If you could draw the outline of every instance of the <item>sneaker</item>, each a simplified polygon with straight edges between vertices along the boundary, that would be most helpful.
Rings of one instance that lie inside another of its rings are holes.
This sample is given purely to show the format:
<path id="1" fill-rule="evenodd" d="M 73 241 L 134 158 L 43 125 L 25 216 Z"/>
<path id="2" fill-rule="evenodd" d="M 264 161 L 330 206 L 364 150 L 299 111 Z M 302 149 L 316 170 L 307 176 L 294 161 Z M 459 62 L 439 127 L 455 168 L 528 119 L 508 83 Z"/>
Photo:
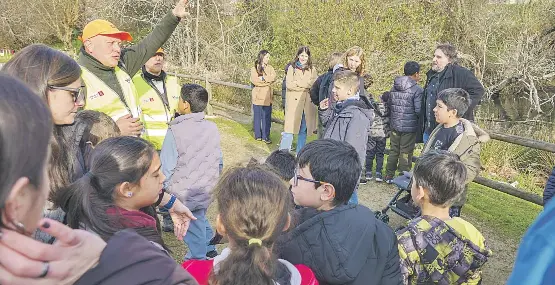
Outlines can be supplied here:
<path id="1" fill-rule="evenodd" d="M 266 144 L 272 144 L 272 141 L 270 139 L 267 139 L 263 140 Z"/>
<path id="2" fill-rule="evenodd" d="M 359 184 L 362 185 L 368 184 L 367 183 L 367 178 L 363 177 L 360 179 L 360 180 Z"/>
<path id="3" fill-rule="evenodd" d="M 367 172 L 366 175 L 365 174 L 367 180 L 372 180 L 373 179 L 373 175 L 372 172 Z"/>
<path id="4" fill-rule="evenodd" d="M 174 232 L 174 228 L 173 225 L 164 224 L 163 227 L 163 231 L 166 232 Z"/>
<path id="5" fill-rule="evenodd" d="M 376 172 L 376 176 L 375 180 L 378 182 L 383 182 L 383 178 L 382 173 L 378 172 Z"/>
<path id="6" fill-rule="evenodd" d="M 254 140 L 258 141 L 262 141 L 262 138 L 257 138 Z"/>
<path id="7" fill-rule="evenodd" d="M 393 179 L 394 178 L 390 176 L 386 176 L 385 178 L 385 182 L 388 184 L 391 184 Z"/>
<path id="8" fill-rule="evenodd" d="M 219 255 L 219 253 L 215 250 L 213 250 L 207 253 L 206 254 L 207 259 L 210 260 L 214 259 L 215 257 Z"/>

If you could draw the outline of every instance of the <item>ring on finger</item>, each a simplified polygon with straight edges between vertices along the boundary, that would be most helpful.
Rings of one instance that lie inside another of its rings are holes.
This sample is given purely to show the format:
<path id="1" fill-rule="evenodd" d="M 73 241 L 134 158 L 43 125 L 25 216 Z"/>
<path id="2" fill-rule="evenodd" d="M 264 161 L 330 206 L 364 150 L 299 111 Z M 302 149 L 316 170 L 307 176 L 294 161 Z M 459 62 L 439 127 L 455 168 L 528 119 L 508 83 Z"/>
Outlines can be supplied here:
<path id="1" fill-rule="evenodd" d="M 42 278 L 46 277 L 49 271 L 50 264 L 48 263 L 50 262 L 43 262 L 43 270 L 41 274 L 38 278 Z"/>

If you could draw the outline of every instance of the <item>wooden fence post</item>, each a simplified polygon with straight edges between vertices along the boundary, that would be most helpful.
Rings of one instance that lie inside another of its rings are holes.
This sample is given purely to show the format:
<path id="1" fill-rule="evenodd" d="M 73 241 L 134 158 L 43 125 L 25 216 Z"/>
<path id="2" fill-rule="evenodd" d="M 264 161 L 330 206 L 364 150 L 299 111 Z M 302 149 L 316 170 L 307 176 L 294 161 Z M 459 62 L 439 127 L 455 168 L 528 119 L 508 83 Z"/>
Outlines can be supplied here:
<path id="1" fill-rule="evenodd" d="M 208 103 L 205 111 L 207 116 L 213 116 L 213 107 L 211 106 L 212 96 L 212 87 L 210 82 L 209 81 L 207 75 L 205 78 L 205 87 L 208 93 Z"/>

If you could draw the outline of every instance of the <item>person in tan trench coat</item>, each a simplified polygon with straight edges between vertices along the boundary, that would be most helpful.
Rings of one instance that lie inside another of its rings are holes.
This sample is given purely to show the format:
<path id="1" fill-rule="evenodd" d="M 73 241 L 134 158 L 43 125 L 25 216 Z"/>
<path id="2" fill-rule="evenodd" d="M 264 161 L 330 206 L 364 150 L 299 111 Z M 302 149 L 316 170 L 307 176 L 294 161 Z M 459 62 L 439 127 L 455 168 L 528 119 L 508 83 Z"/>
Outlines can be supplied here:
<path id="1" fill-rule="evenodd" d="M 279 149 L 290 150 L 293 140 L 293 135 L 298 135 L 296 152 L 298 153 L 306 143 L 307 134 L 311 134 L 317 129 L 317 107 L 311 103 L 309 91 L 317 77 L 317 71 L 312 65 L 309 48 L 305 46 L 300 47 L 293 62 L 287 70 L 286 83 L 287 90 L 286 98 L 284 130 L 280 144 Z"/>
<path id="2" fill-rule="evenodd" d="M 261 50 L 259 53 L 254 65 L 251 69 L 250 79 L 254 87 L 252 91 L 252 99 L 254 119 L 253 121 L 255 138 L 256 140 L 266 142 L 267 144 L 271 144 L 270 136 L 271 120 L 273 96 L 273 91 L 271 85 L 276 81 L 276 73 L 273 67 L 268 64 L 270 57 L 270 53 L 266 50 Z"/>

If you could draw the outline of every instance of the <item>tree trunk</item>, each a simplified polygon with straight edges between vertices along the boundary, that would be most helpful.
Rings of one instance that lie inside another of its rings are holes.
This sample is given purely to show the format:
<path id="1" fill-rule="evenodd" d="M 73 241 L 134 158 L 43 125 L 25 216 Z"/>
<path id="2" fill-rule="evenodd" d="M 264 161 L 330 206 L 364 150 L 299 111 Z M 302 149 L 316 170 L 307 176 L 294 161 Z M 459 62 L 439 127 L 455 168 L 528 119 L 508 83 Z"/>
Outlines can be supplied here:
<path id="1" fill-rule="evenodd" d="M 200 0 L 197 0 L 196 3 L 196 10 L 195 29 L 195 66 L 198 66 L 199 56 L 199 40 L 198 33 L 199 27 L 200 7 Z"/>

